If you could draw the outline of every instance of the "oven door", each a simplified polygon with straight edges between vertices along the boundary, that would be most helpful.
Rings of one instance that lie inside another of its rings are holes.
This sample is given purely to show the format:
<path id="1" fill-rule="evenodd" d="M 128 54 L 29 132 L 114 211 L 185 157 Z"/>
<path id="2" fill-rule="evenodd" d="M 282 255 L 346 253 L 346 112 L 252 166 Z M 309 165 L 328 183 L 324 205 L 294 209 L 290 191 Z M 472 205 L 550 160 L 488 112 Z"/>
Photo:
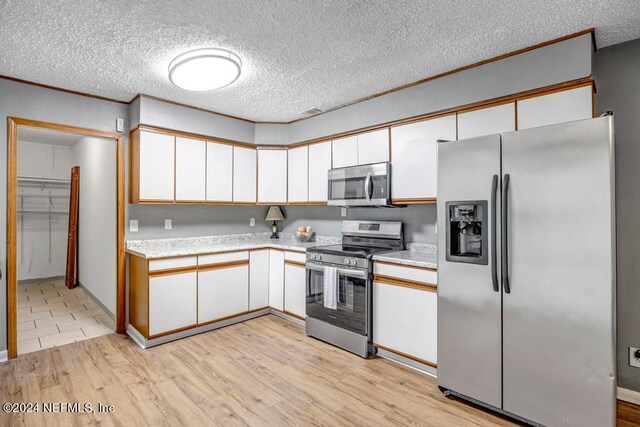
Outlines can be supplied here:
<path id="1" fill-rule="evenodd" d="M 339 206 L 383 206 L 391 204 L 390 191 L 390 163 L 382 163 L 334 169 L 330 170 L 328 176 L 328 205 Z"/>
<path id="2" fill-rule="evenodd" d="M 369 297 L 368 274 L 367 270 L 347 269 L 338 268 L 338 284 L 339 288 L 337 306 L 335 310 L 324 306 L 324 265 L 307 261 L 306 268 L 306 281 L 307 287 L 306 312 L 307 316 L 315 318 L 362 335 L 367 335 L 369 323 L 368 315 L 370 308 Z"/>

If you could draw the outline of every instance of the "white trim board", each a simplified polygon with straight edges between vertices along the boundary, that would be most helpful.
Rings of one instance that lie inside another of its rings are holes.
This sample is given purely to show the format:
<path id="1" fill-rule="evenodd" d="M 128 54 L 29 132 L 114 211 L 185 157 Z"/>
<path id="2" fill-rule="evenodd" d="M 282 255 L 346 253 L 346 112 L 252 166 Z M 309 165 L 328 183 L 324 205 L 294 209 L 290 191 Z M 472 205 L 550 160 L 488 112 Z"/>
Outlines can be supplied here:
<path id="1" fill-rule="evenodd" d="M 4 351 L 0 351 L 0 363 L 4 363 L 8 362 L 8 351 L 6 350 L 2 350 Z"/>
<path id="2" fill-rule="evenodd" d="M 620 400 L 638 405 L 640 405 L 640 392 L 623 388 L 618 386 L 617 391 L 617 398 Z"/>

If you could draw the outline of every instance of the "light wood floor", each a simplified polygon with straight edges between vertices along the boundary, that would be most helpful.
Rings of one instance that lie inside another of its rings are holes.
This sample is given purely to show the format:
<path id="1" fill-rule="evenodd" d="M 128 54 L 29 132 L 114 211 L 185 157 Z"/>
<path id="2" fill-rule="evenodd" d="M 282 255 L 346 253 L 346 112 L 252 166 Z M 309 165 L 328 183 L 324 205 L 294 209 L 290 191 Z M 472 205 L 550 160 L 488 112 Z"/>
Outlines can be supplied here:
<path id="1" fill-rule="evenodd" d="M 112 414 L 30 414 L 10 415 L 0 412 L 0 425 L 84 425 L 98 423 L 109 425 L 234 425 L 269 426 L 289 425 L 366 426 L 402 425 L 453 426 L 500 426 L 513 425 L 510 421 L 454 399 L 445 398 L 438 390 L 434 379 L 381 358 L 365 360 L 305 336 L 301 327 L 271 315 L 146 350 L 139 349 L 127 336 L 113 334 L 24 355 L 0 367 L 0 402 L 89 402 L 94 408 L 100 403 L 114 405 Z"/>

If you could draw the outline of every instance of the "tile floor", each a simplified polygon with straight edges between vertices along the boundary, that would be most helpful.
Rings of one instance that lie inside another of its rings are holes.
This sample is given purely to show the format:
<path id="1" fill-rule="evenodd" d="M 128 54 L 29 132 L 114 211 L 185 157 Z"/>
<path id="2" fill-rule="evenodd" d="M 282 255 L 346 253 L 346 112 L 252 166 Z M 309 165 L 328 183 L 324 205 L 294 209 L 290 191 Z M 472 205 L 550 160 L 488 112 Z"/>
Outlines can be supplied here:
<path id="1" fill-rule="evenodd" d="M 96 337 L 114 332 L 114 321 L 88 297 L 82 288 L 67 289 L 62 280 L 48 281 L 18 286 L 18 355 Z"/>

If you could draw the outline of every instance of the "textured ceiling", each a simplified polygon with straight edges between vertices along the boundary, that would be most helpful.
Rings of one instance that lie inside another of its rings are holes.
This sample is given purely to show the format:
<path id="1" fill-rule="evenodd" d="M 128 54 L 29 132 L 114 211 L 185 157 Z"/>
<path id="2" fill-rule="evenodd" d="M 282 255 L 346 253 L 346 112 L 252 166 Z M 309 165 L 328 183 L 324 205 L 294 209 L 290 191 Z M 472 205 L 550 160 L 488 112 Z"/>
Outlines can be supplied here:
<path id="1" fill-rule="evenodd" d="M 602 47 L 640 37 L 640 2 L 636 0 L 508 0 L 435 0 L 431 1 L 347 0 L 223 0 L 219 1 L 115 0 L 108 1 L 74 0 L 68 1 L 0 0 L 0 74 L 54 86 L 127 101 L 137 94 L 142 93 L 257 121 L 287 121 L 301 117 L 300 112 L 313 107 L 329 109 L 423 78 L 595 26 L 598 46 Z M 167 67 L 173 58 L 184 51 L 202 47 L 217 47 L 232 50 L 243 59 L 243 74 L 232 86 L 211 92 L 191 93 L 175 88 L 167 79 Z"/>

